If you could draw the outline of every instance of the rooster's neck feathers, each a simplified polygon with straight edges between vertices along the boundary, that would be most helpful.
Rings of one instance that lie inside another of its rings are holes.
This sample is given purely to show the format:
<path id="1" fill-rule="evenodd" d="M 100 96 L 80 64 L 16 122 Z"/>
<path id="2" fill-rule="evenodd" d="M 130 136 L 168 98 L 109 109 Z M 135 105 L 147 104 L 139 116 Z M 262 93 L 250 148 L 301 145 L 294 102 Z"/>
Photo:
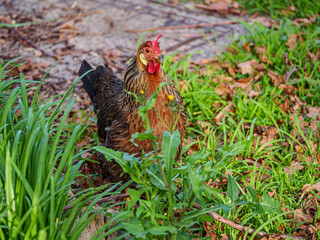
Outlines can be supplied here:
<path id="1" fill-rule="evenodd" d="M 161 68 L 158 73 L 149 74 L 145 67 L 140 61 L 137 57 L 134 57 L 129 64 L 126 70 L 124 77 L 124 82 L 126 90 L 135 94 L 140 95 L 142 90 L 147 98 L 148 97 L 151 96 L 158 87 L 161 82 L 161 75 L 163 75 Z"/>

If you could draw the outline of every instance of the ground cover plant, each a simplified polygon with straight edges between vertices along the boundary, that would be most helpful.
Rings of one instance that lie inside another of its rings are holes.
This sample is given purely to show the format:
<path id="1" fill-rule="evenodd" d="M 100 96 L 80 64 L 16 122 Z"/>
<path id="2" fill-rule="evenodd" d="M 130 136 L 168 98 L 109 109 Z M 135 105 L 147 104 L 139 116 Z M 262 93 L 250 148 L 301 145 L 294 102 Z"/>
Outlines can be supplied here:
<path id="1" fill-rule="evenodd" d="M 105 154 L 107 160 L 115 159 L 138 185 L 138 189 L 128 190 L 131 198 L 126 208 L 113 216 L 117 221 L 117 229 L 124 229 L 124 235 L 130 235 L 132 239 L 219 239 L 227 236 L 231 239 L 244 239 L 249 235 L 251 240 L 258 236 L 267 236 L 292 239 L 319 238 L 319 212 L 318 208 L 319 174 L 319 82 L 319 33 L 318 21 L 312 25 L 295 25 L 289 20 L 280 21 L 279 25 L 270 29 L 258 23 L 251 26 L 243 22 L 249 33 L 238 41 L 234 41 L 220 57 L 220 61 L 195 67 L 194 71 L 189 71 L 190 55 L 179 62 L 172 62 L 175 56 L 165 57 L 164 68 L 181 89 L 189 122 L 187 142 L 191 143 L 185 147 L 181 162 L 174 164 L 173 157 L 179 142 L 178 133 L 168 130 L 164 135 L 161 155 L 152 156 L 148 155 L 138 159 L 131 156 L 100 147 L 95 149 Z M 233 227 L 223 225 L 206 214 L 212 210 L 241 225 L 248 225 L 257 230 L 253 233 L 241 232 Z M 143 139 L 149 138 L 155 142 L 149 128 L 147 132 L 136 137 Z M 142 107 L 141 116 L 150 107 L 151 99 Z M 106 229 L 112 229 L 113 225 L 106 225 Z"/>
<path id="2" fill-rule="evenodd" d="M 108 185 L 97 188 L 89 188 L 83 191 L 77 188 L 70 189 L 76 178 L 82 176 L 79 172 L 83 159 L 74 164 L 74 159 L 79 159 L 80 154 L 84 154 L 83 150 L 75 152 L 76 143 L 86 133 L 88 126 L 88 119 L 83 119 L 84 125 L 80 124 L 75 121 L 70 120 L 70 112 L 75 100 L 69 95 L 73 88 L 73 85 L 67 93 L 56 101 L 41 101 L 39 91 L 44 79 L 40 82 L 36 82 L 25 79 L 23 75 L 15 77 L 9 77 L 10 71 L 17 65 L 12 62 L 0 63 L 0 113 L 1 117 L 0 130 L 0 239 L 78 239 L 84 229 L 95 216 L 107 208 L 102 208 L 98 210 L 91 209 L 94 204 L 103 197 L 115 194 Z M 87 209 L 83 207 L 89 200 L 90 205 Z"/>
<path id="3" fill-rule="evenodd" d="M 242 225 L 249 225 L 256 229 L 249 239 L 254 239 L 259 230 L 279 234 L 272 237 L 299 239 L 307 237 L 311 239 L 319 239 L 319 212 L 318 208 L 319 174 L 319 56 L 319 18 L 313 23 L 297 25 L 286 19 L 279 21 L 278 25 L 268 28 L 258 23 L 251 26 L 243 22 L 248 31 L 248 35 L 242 36 L 239 41 L 234 41 L 220 57 L 220 61 L 207 66 L 196 66 L 194 71 L 188 70 L 189 57 L 179 62 L 171 62 L 174 57 L 166 57 L 164 66 L 171 78 L 181 87 L 189 122 L 188 132 L 190 145 L 185 148 L 181 163 L 174 168 L 170 164 L 171 158 L 165 155 L 166 148 L 174 149 L 174 139 L 170 146 L 163 141 L 162 156 L 158 156 L 167 175 L 161 175 L 161 171 L 149 162 L 157 158 L 145 156 L 141 161 L 130 160 L 130 156 L 99 148 L 107 157 L 116 159 L 141 187 L 130 191 L 131 200 L 126 211 L 121 212 L 118 224 L 134 239 L 180 239 L 199 238 L 218 239 L 228 236 L 232 239 L 245 239 L 249 232 L 241 233 L 233 227 L 225 226 L 218 222 L 213 223 L 212 219 L 204 214 L 210 211 L 216 211 L 225 217 Z M 165 184 L 166 180 L 175 182 L 173 189 Z M 176 133 L 166 133 L 171 140 Z M 202 211 L 196 209 L 197 203 L 202 206 Z M 124 222 L 127 218 L 131 219 L 130 223 Z M 177 213 L 170 213 L 174 208 Z M 138 172 L 142 177 L 137 177 Z"/>

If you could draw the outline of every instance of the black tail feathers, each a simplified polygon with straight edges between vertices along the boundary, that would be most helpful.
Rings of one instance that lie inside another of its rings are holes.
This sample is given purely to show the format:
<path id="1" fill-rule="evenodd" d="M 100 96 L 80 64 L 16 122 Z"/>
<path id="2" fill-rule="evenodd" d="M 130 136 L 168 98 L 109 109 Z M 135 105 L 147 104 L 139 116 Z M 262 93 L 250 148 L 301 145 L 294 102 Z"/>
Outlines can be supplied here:
<path id="1" fill-rule="evenodd" d="M 78 74 L 80 76 L 84 75 L 81 80 L 82 80 L 84 88 L 89 96 L 94 108 L 94 112 L 96 113 L 96 109 L 95 105 L 94 98 L 96 94 L 95 89 L 95 85 L 96 79 L 102 76 L 105 70 L 106 69 L 102 69 L 100 65 L 96 70 L 94 70 L 86 60 L 83 60 L 80 68 Z"/>

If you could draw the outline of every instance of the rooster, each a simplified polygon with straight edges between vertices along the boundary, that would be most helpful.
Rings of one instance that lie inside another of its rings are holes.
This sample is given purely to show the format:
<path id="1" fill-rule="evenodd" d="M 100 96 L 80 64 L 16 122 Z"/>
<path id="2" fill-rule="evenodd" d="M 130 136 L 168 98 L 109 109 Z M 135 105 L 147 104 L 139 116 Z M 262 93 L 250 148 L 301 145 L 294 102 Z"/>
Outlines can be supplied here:
<path id="1" fill-rule="evenodd" d="M 163 132 L 172 126 L 172 114 L 174 114 L 175 129 L 179 130 L 181 138 L 181 142 L 176 156 L 179 157 L 186 128 L 186 114 L 183 107 L 183 101 L 179 92 L 172 83 L 169 77 L 161 67 L 162 62 L 158 40 L 163 35 L 160 35 L 151 41 L 147 41 L 141 44 L 138 49 L 135 57 L 133 57 L 125 71 L 123 81 L 119 79 L 107 65 L 103 66 L 99 66 L 94 70 L 84 59 L 79 71 L 79 77 L 91 69 L 82 79 L 83 85 L 93 104 L 95 113 L 97 114 L 98 136 L 103 142 L 102 146 L 131 154 L 141 155 L 143 150 L 145 153 L 153 151 L 152 144 L 150 140 L 135 141 L 136 145 L 130 141 L 132 134 L 138 132 L 143 133 L 145 130 L 144 123 L 138 113 L 138 108 L 141 105 L 130 92 L 140 96 L 142 95 L 147 99 L 156 91 L 161 83 L 169 83 L 162 87 L 157 96 L 154 107 L 157 110 L 152 109 L 147 112 L 148 119 L 153 133 L 157 138 L 160 148 L 161 146 Z M 98 157 L 100 161 L 104 174 L 109 177 L 112 181 L 119 181 L 123 170 L 114 162 L 107 162 L 101 153 Z M 169 106 L 170 102 L 175 100 L 178 110 L 175 114 Z"/>

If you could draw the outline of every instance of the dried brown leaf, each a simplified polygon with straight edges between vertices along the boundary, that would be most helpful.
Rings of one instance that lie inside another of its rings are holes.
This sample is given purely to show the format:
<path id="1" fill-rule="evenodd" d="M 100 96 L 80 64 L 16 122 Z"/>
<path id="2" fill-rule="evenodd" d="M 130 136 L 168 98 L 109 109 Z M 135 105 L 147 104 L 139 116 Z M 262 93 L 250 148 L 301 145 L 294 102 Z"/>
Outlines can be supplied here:
<path id="1" fill-rule="evenodd" d="M 221 234 L 222 238 L 219 240 L 230 240 L 230 238 L 228 234 L 224 233 Z"/>
<path id="2" fill-rule="evenodd" d="M 292 21 L 295 25 L 300 26 L 298 25 L 302 24 L 306 25 L 311 24 L 316 21 L 317 17 L 315 16 L 311 16 L 308 18 L 301 18 L 295 19 Z"/>
<path id="3" fill-rule="evenodd" d="M 297 90 L 296 87 L 292 86 L 294 85 L 286 84 L 281 84 L 277 87 L 280 89 L 284 89 L 284 91 L 287 95 L 291 95 Z"/>
<path id="4" fill-rule="evenodd" d="M 213 126 L 212 125 L 210 122 L 206 122 L 200 121 L 198 119 L 197 123 L 202 129 L 204 133 L 207 133 L 208 130 L 212 129 Z"/>
<path id="5" fill-rule="evenodd" d="M 281 14 L 285 16 L 290 14 L 294 12 L 296 10 L 295 6 L 290 6 L 286 9 L 284 9 L 280 11 Z"/>
<path id="6" fill-rule="evenodd" d="M 307 55 L 310 59 L 314 61 L 318 59 L 317 58 L 316 55 L 315 55 L 309 51 L 308 51 Z"/>
<path id="7" fill-rule="evenodd" d="M 235 50 L 236 49 L 230 46 L 229 45 L 226 49 L 226 51 L 232 53 L 230 54 L 236 55 L 237 53 L 237 51 Z"/>
<path id="8" fill-rule="evenodd" d="M 255 48 L 255 52 L 258 54 L 259 60 L 263 63 L 268 63 L 268 59 L 267 56 L 268 52 L 266 47 L 264 46 L 260 46 Z"/>
<path id="9" fill-rule="evenodd" d="M 290 164 L 290 167 L 284 167 L 284 173 L 289 174 L 287 175 L 291 175 L 295 173 L 295 172 L 300 170 L 304 168 L 304 166 L 300 164 L 296 163 L 296 164 L 292 166 Z"/>
<path id="10" fill-rule="evenodd" d="M 232 89 L 226 86 L 226 84 L 222 83 L 220 83 L 218 87 L 214 90 L 218 95 L 223 96 L 231 96 L 233 93 Z"/>
<path id="11" fill-rule="evenodd" d="M 318 120 L 320 117 L 320 107 L 309 107 L 308 110 L 307 117 L 312 118 L 314 118 L 316 115 Z"/>
<path id="12" fill-rule="evenodd" d="M 254 44 L 250 42 L 246 42 L 242 45 L 242 49 L 247 51 L 250 52 L 252 51 L 252 46 L 253 48 Z"/>
<path id="13" fill-rule="evenodd" d="M 226 16 L 229 12 L 229 7 L 227 3 L 222 1 L 218 1 L 218 2 L 211 4 L 208 6 L 201 4 L 195 4 L 195 7 L 205 10 L 215 12 L 223 16 Z"/>
<path id="14" fill-rule="evenodd" d="M 318 190 L 316 191 L 320 192 L 320 182 L 316 182 L 318 183 L 312 185 L 310 184 L 306 184 L 302 187 L 301 191 L 304 193 L 309 193 L 311 191 Z"/>
<path id="15" fill-rule="evenodd" d="M 228 73 L 233 77 L 237 76 L 236 75 L 235 69 L 228 63 L 227 65 Z"/>
<path id="16" fill-rule="evenodd" d="M 204 222 L 203 226 L 206 232 L 206 233 L 205 237 L 211 237 L 211 240 L 217 240 L 219 239 L 215 231 L 219 228 L 216 225 L 209 222 Z"/>
<path id="17" fill-rule="evenodd" d="M 262 63 L 259 64 L 257 60 L 253 59 L 250 64 L 251 64 L 251 66 L 255 69 L 253 70 L 262 71 L 266 69 L 266 68 L 264 64 Z"/>
<path id="18" fill-rule="evenodd" d="M 282 83 L 286 82 L 285 81 L 285 76 L 281 75 L 283 76 L 280 76 L 272 71 L 270 70 L 268 70 L 268 76 L 270 77 L 271 81 L 274 84 L 272 85 L 278 86 Z"/>
<path id="19" fill-rule="evenodd" d="M 297 43 L 297 35 L 293 33 L 291 33 L 289 38 L 287 42 L 286 41 L 286 45 L 290 48 L 288 49 L 293 50 L 295 47 Z"/>
<path id="20" fill-rule="evenodd" d="M 297 209 L 293 212 L 297 213 L 295 215 L 298 223 L 305 222 L 313 223 L 311 222 L 313 222 L 313 218 L 310 216 L 304 213 L 302 209 Z"/>
<path id="21" fill-rule="evenodd" d="M 266 131 L 262 133 L 262 138 L 259 144 L 259 146 L 261 146 L 265 144 L 273 141 L 278 134 L 278 129 L 274 127 L 271 127 L 266 130 Z M 274 146 L 271 143 L 265 146 L 266 148 L 269 147 Z"/>
<path id="22" fill-rule="evenodd" d="M 238 64 L 237 65 L 240 70 L 242 74 L 251 74 L 252 72 L 252 67 L 251 62 L 254 60 L 250 60 L 250 61 L 243 62 Z"/>
<path id="23" fill-rule="evenodd" d="M 256 22 L 260 23 L 264 26 L 269 28 L 273 26 L 278 26 L 278 23 L 275 21 L 269 18 L 263 16 L 259 16 L 255 17 L 254 16 L 250 18 L 249 21 L 250 24 L 254 24 Z"/>
<path id="24" fill-rule="evenodd" d="M 233 103 L 231 101 L 227 106 L 218 113 L 214 118 L 215 119 L 213 119 L 216 124 L 220 123 L 224 117 L 225 118 L 227 115 L 225 114 L 231 112 L 233 107 Z"/>

